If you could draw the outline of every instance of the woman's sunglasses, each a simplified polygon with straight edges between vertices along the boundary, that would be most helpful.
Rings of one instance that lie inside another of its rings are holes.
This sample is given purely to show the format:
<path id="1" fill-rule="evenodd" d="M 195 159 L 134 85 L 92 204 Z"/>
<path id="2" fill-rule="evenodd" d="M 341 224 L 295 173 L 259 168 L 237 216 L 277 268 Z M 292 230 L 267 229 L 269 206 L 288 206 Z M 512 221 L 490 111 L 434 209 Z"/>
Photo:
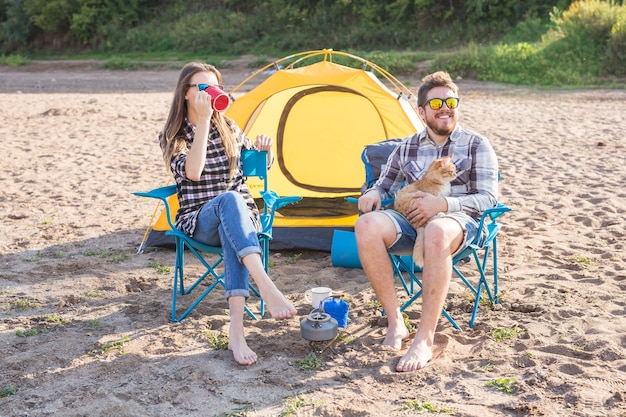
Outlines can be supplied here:
<path id="1" fill-rule="evenodd" d="M 202 84 L 187 84 L 187 87 L 195 87 L 197 86 L 199 91 L 204 91 L 209 88 L 212 87 L 217 87 L 221 90 L 223 90 L 223 87 L 220 85 L 215 85 L 200 83 Z"/>
<path id="2" fill-rule="evenodd" d="M 427 105 L 433 110 L 437 110 L 442 109 L 444 102 L 449 109 L 454 109 L 458 107 L 459 102 L 459 98 L 453 97 L 449 97 L 445 99 L 437 98 L 433 98 L 429 100 L 425 103 L 423 107 Z"/>

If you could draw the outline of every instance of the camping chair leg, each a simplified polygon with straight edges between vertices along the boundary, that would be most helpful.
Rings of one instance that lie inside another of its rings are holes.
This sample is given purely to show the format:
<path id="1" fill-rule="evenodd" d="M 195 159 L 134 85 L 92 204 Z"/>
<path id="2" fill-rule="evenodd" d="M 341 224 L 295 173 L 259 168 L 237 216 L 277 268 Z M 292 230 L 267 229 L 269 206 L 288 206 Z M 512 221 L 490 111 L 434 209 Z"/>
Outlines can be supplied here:
<path id="1" fill-rule="evenodd" d="M 413 266 L 407 265 L 405 261 L 396 256 L 397 260 L 392 258 L 392 263 L 394 271 L 394 275 L 398 277 L 402 283 L 408 295 L 412 295 L 410 299 L 401 306 L 400 311 L 402 312 L 412 304 L 415 300 L 421 296 L 422 292 L 422 285 L 420 280 L 415 275 L 415 270 Z M 442 313 L 456 330 L 461 330 L 460 326 L 456 322 L 446 310 L 442 308 Z M 409 275 L 410 286 L 411 291 L 410 294 L 402 273 L 402 266 L 404 267 Z M 413 293 L 415 283 L 421 288 L 418 292 Z"/>
<path id="2" fill-rule="evenodd" d="M 394 275 L 398 277 L 406 293 L 410 296 L 414 294 L 414 280 L 410 279 L 408 285 L 402 273 L 403 267 L 407 272 L 410 271 L 409 267 L 403 259 L 399 256 L 392 256 L 391 258 Z M 421 283 L 417 281 L 420 286 L 421 289 Z M 411 279 L 413 277 L 409 274 Z"/>
<path id="3" fill-rule="evenodd" d="M 223 255 L 219 255 L 219 259 L 211 265 L 202 257 L 196 249 L 181 241 L 176 243 L 176 261 L 173 287 L 172 310 L 171 322 L 179 322 L 186 318 L 205 297 L 219 284 L 225 289 L 225 284 L 223 279 L 223 275 L 219 275 L 215 272 L 215 268 L 223 261 Z M 184 266 L 185 246 L 189 249 L 204 266 L 208 270 L 203 274 L 186 290 L 184 286 Z M 177 298 L 179 291 L 181 295 L 188 295 L 210 274 L 213 276 L 214 280 L 195 300 L 180 316 L 177 316 Z M 254 320 L 258 320 L 257 316 L 245 305 L 243 310 Z M 252 289 L 255 293 L 257 289 Z"/>
<path id="4" fill-rule="evenodd" d="M 486 261 L 481 263 L 477 253 L 474 251 L 473 255 L 479 271 L 480 275 L 478 286 L 476 289 L 476 296 L 469 325 L 471 329 L 473 328 L 475 321 L 478 308 L 482 295 L 482 289 L 484 285 L 485 290 L 490 301 L 493 302 L 494 298 L 487 282 L 485 274 L 485 267 Z M 488 252 L 488 246 L 485 251 Z"/>
<path id="5" fill-rule="evenodd" d="M 494 238 L 492 243 L 493 247 L 492 255 L 493 261 L 493 293 L 494 301 L 493 299 L 494 304 L 498 304 L 499 300 L 498 274 L 497 250 L 497 239 Z"/>

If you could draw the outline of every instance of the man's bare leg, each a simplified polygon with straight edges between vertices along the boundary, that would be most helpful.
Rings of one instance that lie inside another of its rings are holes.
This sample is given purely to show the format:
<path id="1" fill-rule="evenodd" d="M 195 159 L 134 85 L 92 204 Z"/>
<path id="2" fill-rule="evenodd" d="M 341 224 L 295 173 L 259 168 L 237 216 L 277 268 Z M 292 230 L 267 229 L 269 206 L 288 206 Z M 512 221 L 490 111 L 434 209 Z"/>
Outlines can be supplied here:
<path id="1" fill-rule="evenodd" d="M 462 242 L 463 234 L 461 227 L 455 220 L 443 218 L 432 221 L 425 230 L 425 262 L 422 277 L 423 290 L 422 297 L 422 314 L 416 335 L 408 351 L 400 360 L 396 368 L 397 372 L 412 372 L 423 368 L 433 357 L 432 349 L 436 327 L 448 292 L 452 272 L 451 255 Z"/>
<path id="2" fill-rule="evenodd" d="M 394 280 L 392 265 L 386 248 L 395 238 L 396 233 L 394 224 L 387 215 L 377 212 L 373 212 L 364 215 L 359 218 L 355 226 L 355 231 L 361 264 L 376 295 L 388 317 L 388 329 L 384 340 L 382 344 L 400 350 L 402 346 L 402 341 L 409 337 L 409 332 L 405 325 L 398 303 Z"/>

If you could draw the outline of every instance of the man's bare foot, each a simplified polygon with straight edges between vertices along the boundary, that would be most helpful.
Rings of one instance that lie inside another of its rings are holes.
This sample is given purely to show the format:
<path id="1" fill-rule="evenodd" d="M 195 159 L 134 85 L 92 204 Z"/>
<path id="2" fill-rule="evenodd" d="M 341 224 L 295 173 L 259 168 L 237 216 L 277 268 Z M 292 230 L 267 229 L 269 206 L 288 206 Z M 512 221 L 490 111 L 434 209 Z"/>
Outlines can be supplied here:
<path id="1" fill-rule="evenodd" d="M 275 319 L 280 319 L 289 318 L 295 315 L 297 311 L 293 305 L 287 300 L 281 292 L 276 289 L 274 289 L 265 294 L 261 294 L 266 303 L 271 316 Z"/>
<path id="2" fill-rule="evenodd" d="M 412 372 L 424 368 L 433 356 L 432 349 L 425 340 L 419 341 L 416 338 L 407 352 L 400 360 L 395 369 L 399 372 Z"/>
<path id="3" fill-rule="evenodd" d="M 256 353 L 249 348 L 244 338 L 235 336 L 236 337 L 229 337 L 228 349 L 232 351 L 235 361 L 242 365 L 250 365 L 255 363 L 258 359 Z"/>
<path id="4" fill-rule="evenodd" d="M 390 326 L 387 331 L 385 338 L 382 344 L 385 346 L 388 346 L 396 350 L 401 350 L 402 348 L 403 341 L 407 339 L 410 335 L 410 334 L 403 322 L 402 324 L 397 327 Z"/>

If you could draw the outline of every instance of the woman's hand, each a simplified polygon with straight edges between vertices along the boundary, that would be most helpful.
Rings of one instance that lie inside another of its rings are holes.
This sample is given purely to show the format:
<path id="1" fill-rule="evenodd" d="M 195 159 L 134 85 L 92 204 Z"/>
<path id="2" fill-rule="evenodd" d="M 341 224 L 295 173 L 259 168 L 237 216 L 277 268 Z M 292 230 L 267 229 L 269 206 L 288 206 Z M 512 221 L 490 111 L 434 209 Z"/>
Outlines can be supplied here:
<path id="1" fill-rule="evenodd" d="M 257 150 L 264 151 L 271 151 L 271 147 L 272 145 L 273 139 L 267 135 L 259 134 L 256 138 L 254 145 Z"/>
<path id="2" fill-rule="evenodd" d="M 272 166 L 274 161 L 274 157 L 272 149 L 273 138 L 263 134 L 259 134 L 256 138 L 254 145 L 257 150 L 262 151 L 267 151 L 268 168 Z"/>
<path id="3" fill-rule="evenodd" d="M 199 91 L 195 93 L 195 98 L 193 102 L 194 109 L 198 119 L 198 123 L 203 121 L 210 122 L 212 116 L 214 111 L 211 102 L 211 96 L 204 91 Z"/>

